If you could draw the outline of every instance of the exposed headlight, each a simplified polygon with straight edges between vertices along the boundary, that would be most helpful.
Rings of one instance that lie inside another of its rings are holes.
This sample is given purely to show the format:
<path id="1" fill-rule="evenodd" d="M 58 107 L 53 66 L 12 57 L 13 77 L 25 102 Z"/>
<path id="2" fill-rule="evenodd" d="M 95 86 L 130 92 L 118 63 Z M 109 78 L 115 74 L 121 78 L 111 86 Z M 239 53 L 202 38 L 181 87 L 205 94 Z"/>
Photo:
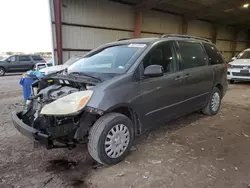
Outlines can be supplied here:
<path id="1" fill-rule="evenodd" d="M 44 106 L 41 111 L 41 114 L 48 115 L 68 115 L 76 113 L 84 108 L 90 99 L 93 93 L 93 91 L 89 90 L 85 90 L 87 91 L 82 91 L 73 93 L 59 99 L 51 103 Z"/>

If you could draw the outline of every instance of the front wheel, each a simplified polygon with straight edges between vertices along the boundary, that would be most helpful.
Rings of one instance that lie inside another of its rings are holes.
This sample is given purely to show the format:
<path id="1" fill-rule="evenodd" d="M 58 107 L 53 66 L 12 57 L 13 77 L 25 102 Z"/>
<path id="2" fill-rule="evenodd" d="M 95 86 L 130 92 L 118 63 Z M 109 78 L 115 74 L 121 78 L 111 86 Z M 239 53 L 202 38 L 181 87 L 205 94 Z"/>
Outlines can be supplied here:
<path id="1" fill-rule="evenodd" d="M 212 116 L 213 115 L 217 114 L 220 108 L 221 100 L 221 94 L 220 90 L 216 87 L 215 87 L 209 100 L 207 104 L 202 111 L 204 114 Z"/>
<path id="2" fill-rule="evenodd" d="M 130 119 L 126 116 L 122 114 L 118 113 L 110 113 L 101 117 L 96 121 L 91 129 L 89 136 L 88 149 L 91 156 L 98 162 L 102 164 L 109 165 L 116 164 L 124 159 L 128 154 L 130 150 L 134 138 L 134 134 L 133 125 Z"/>
<path id="3" fill-rule="evenodd" d="M 232 84 L 234 83 L 234 80 L 230 80 L 229 83 Z"/>
<path id="4" fill-rule="evenodd" d="M 4 76 L 5 74 L 5 69 L 1 67 L 0 68 L 0 76 Z"/>

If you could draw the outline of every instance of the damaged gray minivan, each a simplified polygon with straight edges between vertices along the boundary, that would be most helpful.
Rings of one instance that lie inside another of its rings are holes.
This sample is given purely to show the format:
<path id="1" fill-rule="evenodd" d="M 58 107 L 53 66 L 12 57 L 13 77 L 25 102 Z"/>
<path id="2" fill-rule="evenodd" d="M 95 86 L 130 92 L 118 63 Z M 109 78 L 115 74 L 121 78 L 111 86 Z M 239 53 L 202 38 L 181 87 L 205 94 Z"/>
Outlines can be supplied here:
<path id="1" fill-rule="evenodd" d="M 20 112 L 13 112 L 12 117 L 14 125 L 21 133 L 49 149 L 65 147 L 71 149 L 81 143 L 88 143 L 88 149 L 91 156 L 100 163 L 110 165 L 115 164 L 124 159 L 130 151 L 134 137 L 162 123 L 195 111 L 201 111 L 208 115 L 215 115 L 219 111 L 221 100 L 227 89 L 227 66 L 220 53 L 212 43 L 206 39 L 181 35 L 168 35 L 161 38 L 152 38 L 124 40 L 104 45 L 92 51 L 63 71 L 51 74 L 32 84 L 33 93 L 28 102 L 26 109 Z"/>

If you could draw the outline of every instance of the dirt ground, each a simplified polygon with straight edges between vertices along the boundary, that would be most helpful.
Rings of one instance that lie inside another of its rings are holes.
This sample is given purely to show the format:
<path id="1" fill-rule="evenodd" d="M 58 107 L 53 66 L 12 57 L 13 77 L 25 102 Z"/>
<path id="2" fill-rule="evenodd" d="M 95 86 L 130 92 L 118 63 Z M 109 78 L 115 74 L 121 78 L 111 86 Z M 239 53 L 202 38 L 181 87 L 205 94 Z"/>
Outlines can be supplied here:
<path id="1" fill-rule="evenodd" d="M 66 149 L 46 150 L 42 148 L 34 149 L 32 141 L 21 135 L 12 125 L 10 115 L 12 110 L 17 110 L 20 106 L 22 99 L 21 89 L 18 83 L 20 75 L 8 76 L 0 78 L 0 169 L 0 188 L 12 188 L 65 188 L 77 187 L 90 188 L 98 187 L 107 188 L 113 187 L 130 188 L 154 188 L 158 187 L 175 188 L 211 188 L 215 187 L 222 188 L 246 188 L 250 182 L 250 117 L 249 113 L 250 95 L 250 83 L 238 83 L 230 86 L 226 96 L 223 101 L 221 110 L 219 114 L 212 117 L 208 117 L 198 113 L 193 114 L 158 128 L 154 131 L 137 139 L 135 143 L 135 151 L 132 151 L 125 161 L 114 166 L 108 167 L 99 166 L 94 163 L 87 153 L 87 148 L 83 146 L 70 151 Z"/>

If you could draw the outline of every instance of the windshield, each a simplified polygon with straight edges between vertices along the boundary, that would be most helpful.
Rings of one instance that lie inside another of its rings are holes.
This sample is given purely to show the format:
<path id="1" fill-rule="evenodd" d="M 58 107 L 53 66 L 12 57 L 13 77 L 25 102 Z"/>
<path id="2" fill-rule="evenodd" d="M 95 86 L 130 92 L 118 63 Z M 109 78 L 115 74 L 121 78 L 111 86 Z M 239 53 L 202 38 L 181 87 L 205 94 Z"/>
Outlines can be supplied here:
<path id="1" fill-rule="evenodd" d="M 121 74 L 125 73 L 135 60 L 137 56 L 138 55 L 139 55 L 146 46 L 146 44 L 129 44 L 125 45 L 113 46 L 105 48 L 97 52 L 93 52 L 93 53 L 85 57 L 80 59 L 68 68 L 68 73 L 76 72 L 93 73 Z"/>
<path id="2" fill-rule="evenodd" d="M 67 65 L 71 65 L 77 61 L 78 60 L 82 58 L 82 56 L 74 56 L 72 57 L 67 61 L 63 64 Z"/>
<path id="3" fill-rule="evenodd" d="M 8 56 L 4 58 L 1 60 L 5 61 L 11 56 Z"/>
<path id="4" fill-rule="evenodd" d="M 237 58 L 238 59 L 250 59 L 250 51 L 245 51 L 241 53 L 240 53 Z"/>

